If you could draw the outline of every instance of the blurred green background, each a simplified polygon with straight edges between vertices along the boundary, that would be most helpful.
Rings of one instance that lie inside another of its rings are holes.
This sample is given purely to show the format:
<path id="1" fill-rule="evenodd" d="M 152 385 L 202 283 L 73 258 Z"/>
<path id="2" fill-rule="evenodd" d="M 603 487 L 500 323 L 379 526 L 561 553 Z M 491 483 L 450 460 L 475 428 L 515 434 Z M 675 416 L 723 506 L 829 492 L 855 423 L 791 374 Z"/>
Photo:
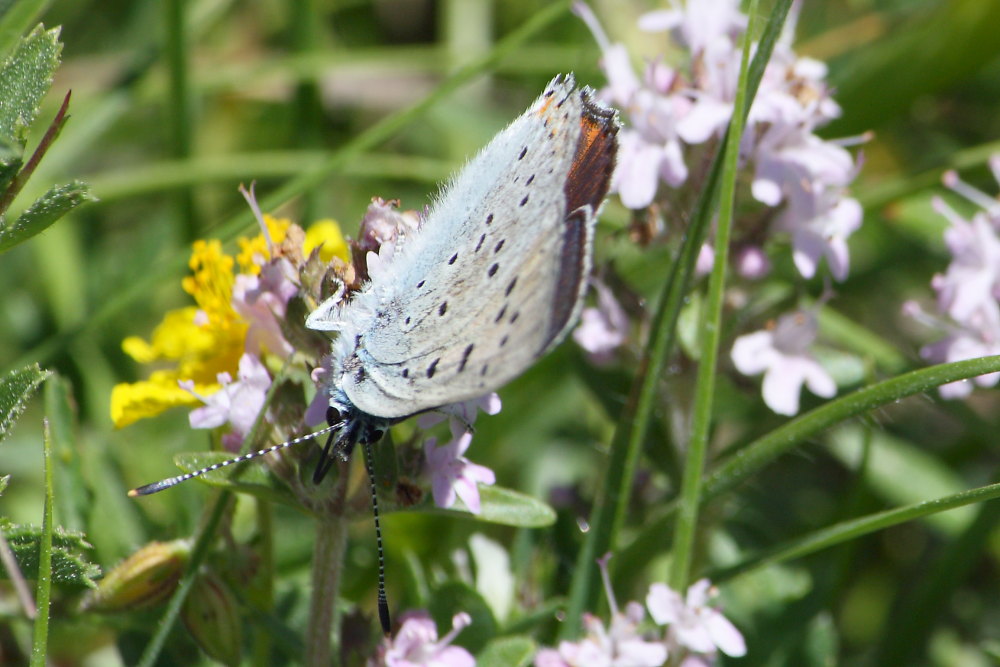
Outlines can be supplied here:
<path id="1" fill-rule="evenodd" d="M 0 259 L 0 365 L 5 371 L 35 361 L 68 379 L 79 418 L 72 445 L 59 452 L 56 493 L 76 499 L 58 506 L 57 524 L 87 532 L 93 560 L 106 569 L 147 541 L 189 535 L 211 494 L 197 483 L 137 502 L 125 497 L 128 488 L 173 474 L 175 452 L 208 449 L 206 434 L 190 430 L 183 409 L 115 431 L 107 412 L 111 387 L 144 373 L 120 351 L 126 335 L 147 336 L 165 311 L 189 303 L 179 286 L 193 239 L 257 233 L 237 185 L 255 180 L 262 201 L 292 182 L 292 200 L 276 212 L 302 222 L 333 216 L 351 236 L 372 196 L 401 199 L 405 208 L 421 208 L 441 181 L 527 105 L 556 72 L 574 71 L 581 82 L 600 87 L 599 50 L 583 24 L 566 10 L 507 53 L 494 53 L 495 44 L 552 8 L 540 0 L 228 1 L 90 2 L 54 0 L 39 15 L 47 27 L 62 25 L 63 62 L 37 125 L 45 126 L 67 90 L 73 90 L 69 124 L 18 201 L 29 202 L 51 183 L 73 177 L 88 181 L 99 198 Z M 851 238 L 852 275 L 836 288 L 832 309 L 868 337 L 866 355 L 854 347 L 838 368 L 841 391 L 921 365 L 916 350 L 932 336 L 899 313 L 905 298 L 931 303 L 930 277 L 947 266 L 943 219 L 929 209 L 942 169 L 953 168 L 991 194 L 997 191 L 984 160 L 1000 146 L 1000 3 L 981 0 L 844 0 L 803 6 L 795 49 L 827 62 L 844 116 L 823 133 L 835 138 L 874 130 L 854 192 L 865 206 L 864 227 Z M 995 664 L 1000 658 L 997 507 L 995 502 L 891 529 L 795 563 L 733 580 L 726 607 L 751 642 L 746 664 Z M 402 609 L 420 600 L 420 577 L 450 567 L 451 554 L 478 531 L 511 546 L 515 570 L 540 597 L 566 579 L 577 541 L 576 522 L 598 482 L 616 411 L 628 389 L 629 367 L 595 371 L 569 342 L 502 393 L 504 411 L 479 421 L 471 459 L 497 470 L 498 483 L 555 503 L 561 520 L 548 531 L 521 531 L 438 517 L 393 515 L 385 517 L 392 603 Z M 721 503 L 710 554 L 719 562 L 855 515 L 996 481 L 998 400 L 994 389 L 954 403 L 927 394 L 878 411 L 866 424 L 847 424 L 798 456 L 785 457 Z M 41 522 L 41 400 L 36 400 L 0 451 L 0 473 L 13 475 L 1 512 L 19 522 Z M 311 547 L 311 521 L 280 507 L 276 545 L 285 623 L 297 626 Z M 598 262 L 613 262 L 648 297 L 666 272 L 667 250 L 653 250 L 638 259 L 621 234 L 629 214 L 613 201 L 602 222 Z M 118 635 L 126 653 L 141 650 L 151 618 L 54 621 L 53 655 L 78 656 Z M 764 432 L 783 421 L 762 408 L 755 383 L 720 378 L 719 410 L 728 420 L 717 438 L 720 449 Z M 468 83 L 337 164 L 329 161 L 376 123 L 423 100 L 454 72 L 495 55 Z M 631 523 L 636 531 L 675 490 L 668 437 L 653 444 Z M 662 52 L 663 41 L 635 29 L 635 18 L 655 2 L 591 2 L 613 40 L 627 41 L 634 56 Z M 345 597 L 370 609 L 375 570 L 370 524 L 360 522 L 352 531 Z M 663 577 L 662 546 L 640 559 L 646 567 L 623 577 L 618 600 L 638 599 L 650 582 Z M 858 476 L 859 427 L 875 433 L 865 475 Z M 190 642 L 177 632 L 166 660 L 193 660 Z M 846 333 L 824 320 L 825 342 L 836 351 Z M 684 365 L 669 392 L 684 401 Z M 573 502 L 549 496 L 555 487 L 571 488 Z M 822 280 L 789 290 L 819 295 Z"/>

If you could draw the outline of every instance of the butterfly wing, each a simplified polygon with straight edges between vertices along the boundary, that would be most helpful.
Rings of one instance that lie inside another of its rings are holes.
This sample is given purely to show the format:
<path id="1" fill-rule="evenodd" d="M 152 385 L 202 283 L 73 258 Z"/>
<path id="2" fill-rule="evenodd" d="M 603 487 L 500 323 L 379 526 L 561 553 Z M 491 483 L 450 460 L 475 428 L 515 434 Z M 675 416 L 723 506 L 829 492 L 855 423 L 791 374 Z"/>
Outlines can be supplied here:
<path id="1" fill-rule="evenodd" d="M 533 105 L 474 158 L 437 199 L 419 233 L 412 235 L 384 271 L 338 314 L 343 326 L 336 356 L 335 375 L 337 386 L 357 408 L 371 415 L 394 418 L 479 396 L 512 380 L 563 338 L 578 316 L 589 270 L 595 217 L 606 194 L 617 151 L 617 122 L 612 112 L 592 102 L 587 91 L 575 89 L 572 77 L 556 78 Z"/>

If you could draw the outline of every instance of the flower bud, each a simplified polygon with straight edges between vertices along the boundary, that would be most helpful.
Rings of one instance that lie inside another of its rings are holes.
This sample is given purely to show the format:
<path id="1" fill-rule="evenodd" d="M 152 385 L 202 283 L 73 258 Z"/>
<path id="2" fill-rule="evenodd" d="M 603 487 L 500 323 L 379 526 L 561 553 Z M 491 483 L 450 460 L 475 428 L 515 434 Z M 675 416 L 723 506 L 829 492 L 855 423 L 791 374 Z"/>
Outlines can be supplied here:
<path id="1" fill-rule="evenodd" d="M 107 612 L 131 611 L 155 605 L 171 595 L 186 566 L 190 553 L 191 545 L 188 540 L 176 540 L 171 542 L 152 542 L 143 547 L 112 569 L 84 599 L 81 606 L 84 610 Z"/>
<path id="2" fill-rule="evenodd" d="M 241 620 L 236 599 L 227 585 L 215 575 L 207 574 L 200 577 L 195 583 L 182 608 L 181 615 L 184 624 L 199 646 L 213 659 L 227 665 L 237 665 L 240 661 L 242 643 Z"/>

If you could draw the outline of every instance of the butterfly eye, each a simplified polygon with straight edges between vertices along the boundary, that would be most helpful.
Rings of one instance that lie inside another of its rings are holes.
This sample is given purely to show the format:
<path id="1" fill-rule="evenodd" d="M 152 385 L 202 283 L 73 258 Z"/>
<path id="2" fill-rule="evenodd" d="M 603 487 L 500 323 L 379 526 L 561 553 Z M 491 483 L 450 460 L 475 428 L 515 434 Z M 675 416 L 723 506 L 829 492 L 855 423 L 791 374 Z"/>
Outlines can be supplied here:
<path id="1" fill-rule="evenodd" d="M 331 426 L 341 421 L 341 415 L 339 411 L 331 406 L 327 408 L 326 417 L 327 423 Z"/>

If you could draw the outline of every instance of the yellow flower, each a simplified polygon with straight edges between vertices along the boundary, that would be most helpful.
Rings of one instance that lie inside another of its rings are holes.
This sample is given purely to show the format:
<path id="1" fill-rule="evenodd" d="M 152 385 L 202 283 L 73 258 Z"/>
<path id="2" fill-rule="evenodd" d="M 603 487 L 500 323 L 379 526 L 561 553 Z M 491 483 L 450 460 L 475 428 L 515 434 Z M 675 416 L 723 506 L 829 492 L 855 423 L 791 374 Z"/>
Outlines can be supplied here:
<path id="1" fill-rule="evenodd" d="M 323 262 L 328 262 L 335 256 L 345 261 L 349 261 L 349 250 L 338 223 L 332 219 L 324 219 L 316 222 L 308 228 L 303 248 L 303 254 L 308 257 L 315 247 L 320 247 L 320 257 Z"/>
<path id="2" fill-rule="evenodd" d="M 261 264 L 272 258 L 263 233 L 255 237 L 237 239 L 240 250 L 235 258 L 224 253 L 219 240 L 195 241 L 189 265 L 193 274 L 182 279 L 182 288 L 192 296 L 197 305 L 168 311 L 148 341 L 135 336 L 124 339 L 122 349 L 136 361 L 143 364 L 168 362 L 174 367 L 155 370 L 146 381 L 119 384 L 113 388 L 111 398 L 111 417 L 116 427 L 123 427 L 143 418 L 156 416 L 170 407 L 198 405 L 199 401 L 193 394 L 180 388 L 179 381 L 193 381 L 195 393 L 206 397 L 219 390 L 218 374 L 225 372 L 236 378 L 240 357 L 244 354 L 249 324 L 233 309 L 234 266 L 245 274 L 259 274 Z M 306 255 L 318 246 L 324 262 L 336 255 L 346 261 L 349 256 L 347 245 L 337 223 L 332 220 L 321 220 L 310 227 L 305 236 L 303 251 Z M 302 238 L 301 230 L 289 237 L 291 221 L 264 215 L 270 239 L 277 246 L 289 239 Z"/>
<path id="3" fill-rule="evenodd" d="M 206 397 L 219 389 L 217 376 L 224 371 L 235 377 L 243 350 L 248 326 L 231 307 L 234 258 L 224 254 L 218 241 L 199 241 L 194 244 L 190 265 L 194 275 L 183 278 L 182 286 L 194 299 L 199 307 L 192 306 L 170 311 L 155 329 L 149 342 L 137 337 L 129 337 L 123 341 L 123 350 L 139 363 L 175 362 L 177 368 L 156 370 L 147 381 L 120 384 L 113 388 L 111 398 L 111 418 L 116 427 L 123 427 L 139 419 L 157 415 L 169 408 L 181 405 L 194 405 L 199 402 L 193 395 L 177 386 L 180 380 L 194 380 L 196 392 Z"/>
<path id="4" fill-rule="evenodd" d="M 252 238 L 239 238 L 237 242 L 241 251 L 237 255 L 237 260 L 241 273 L 259 275 L 261 264 L 272 258 L 271 257 L 267 241 L 262 233 Z M 284 218 L 279 219 L 267 214 L 263 216 L 272 244 L 279 245 L 284 242 L 288 229 L 293 222 Z"/>

